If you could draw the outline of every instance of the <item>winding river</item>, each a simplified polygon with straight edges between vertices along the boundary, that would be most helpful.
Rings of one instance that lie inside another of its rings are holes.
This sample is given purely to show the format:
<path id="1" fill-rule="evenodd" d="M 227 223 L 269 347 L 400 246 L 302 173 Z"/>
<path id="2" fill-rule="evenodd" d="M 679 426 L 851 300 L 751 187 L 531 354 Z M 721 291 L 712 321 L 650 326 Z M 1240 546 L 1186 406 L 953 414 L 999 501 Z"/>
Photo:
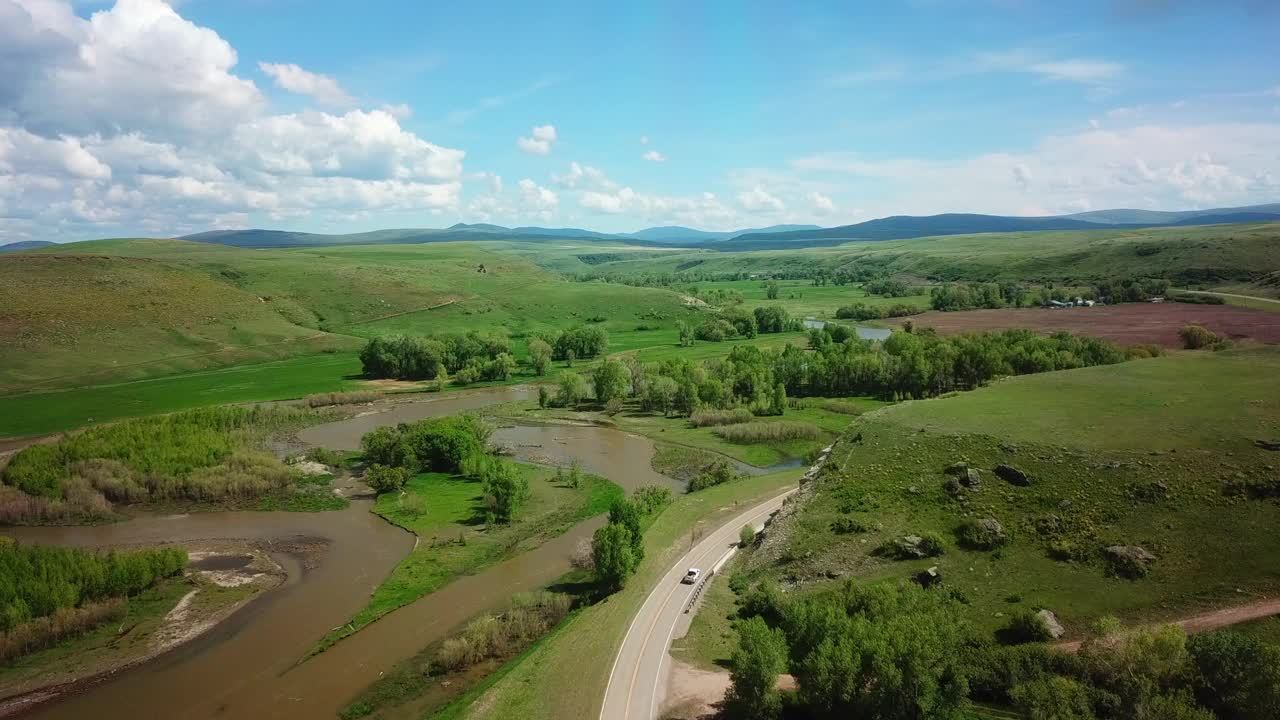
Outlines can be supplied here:
<path id="1" fill-rule="evenodd" d="M 93 546 L 236 538 L 264 541 L 279 545 L 273 555 L 289 573 L 285 584 L 259 598 L 201 638 L 111 678 L 28 712 L 25 717 L 56 719 L 132 720 L 170 718 L 328 718 L 396 663 L 438 640 L 478 613 L 499 608 L 515 593 L 544 586 L 569 569 L 568 558 L 580 539 L 589 537 L 605 518 L 593 518 L 534 549 L 473 575 L 461 577 L 438 591 L 392 613 L 302 664 L 296 663 L 318 639 L 361 609 L 374 589 L 413 547 L 414 537 L 370 513 L 370 500 L 355 500 L 346 510 L 323 513 L 230 512 L 142 518 L 106 526 L 14 528 L 4 532 L 25 541 Z M 678 487 L 676 482 L 651 470 L 652 443 L 646 438 L 598 426 L 520 425 L 498 429 L 493 441 L 511 448 L 519 460 L 566 463 L 576 458 L 587 471 L 608 477 L 629 490 L 654 483 Z M 530 398 L 529 387 L 504 387 L 387 402 L 372 411 L 302 431 L 301 441 L 336 449 L 357 449 L 360 435 L 376 427 Z M 323 541 L 317 562 L 308 563 L 290 550 L 301 541 Z"/>

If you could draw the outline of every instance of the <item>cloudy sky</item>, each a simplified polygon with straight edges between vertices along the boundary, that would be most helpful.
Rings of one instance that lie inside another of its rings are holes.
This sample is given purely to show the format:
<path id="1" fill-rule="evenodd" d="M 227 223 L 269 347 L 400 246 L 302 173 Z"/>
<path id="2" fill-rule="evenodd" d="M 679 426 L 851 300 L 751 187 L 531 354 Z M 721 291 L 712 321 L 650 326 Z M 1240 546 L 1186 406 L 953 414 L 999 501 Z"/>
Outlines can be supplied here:
<path id="1" fill-rule="evenodd" d="M 432 3 L 295 0 L 80 0 L 0 0 L 0 242 L 175 235 L 217 228 L 262 227 L 339 233 L 389 227 L 442 227 L 459 221 L 574 226 L 621 232 L 664 223 L 723 229 L 787 223 L 844 224 L 886 215 L 958 211 L 1034 215 L 1119 207 L 1183 209 L 1280 201 L 1280 6 L 1271 0 L 1122 0 L 1074 3 L 1000 0 L 798 3 Z"/>

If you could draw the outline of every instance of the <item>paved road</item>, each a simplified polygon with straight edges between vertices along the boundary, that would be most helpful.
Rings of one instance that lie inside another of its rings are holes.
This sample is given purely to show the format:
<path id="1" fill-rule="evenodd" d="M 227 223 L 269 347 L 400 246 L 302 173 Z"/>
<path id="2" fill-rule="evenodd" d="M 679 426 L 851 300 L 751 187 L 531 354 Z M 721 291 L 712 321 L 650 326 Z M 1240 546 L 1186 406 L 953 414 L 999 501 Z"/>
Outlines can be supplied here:
<path id="1" fill-rule="evenodd" d="M 730 520 L 703 539 L 664 574 L 633 620 L 615 659 L 601 713 L 601 720 L 651 720 L 657 716 L 666 695 L 666 682 L 670 664 L 668 649 L 678 626 L 688 623 L 690 616 L 684 612 L 699 585 L 683 585 L 680 580 L 691 566 L 702 569 L 705 575 L 734 549 L 742 526 L 749 524 L 759 529 L 771 514 L 780 508 L 784 499 L 794 488 L 756 506 Z"/>

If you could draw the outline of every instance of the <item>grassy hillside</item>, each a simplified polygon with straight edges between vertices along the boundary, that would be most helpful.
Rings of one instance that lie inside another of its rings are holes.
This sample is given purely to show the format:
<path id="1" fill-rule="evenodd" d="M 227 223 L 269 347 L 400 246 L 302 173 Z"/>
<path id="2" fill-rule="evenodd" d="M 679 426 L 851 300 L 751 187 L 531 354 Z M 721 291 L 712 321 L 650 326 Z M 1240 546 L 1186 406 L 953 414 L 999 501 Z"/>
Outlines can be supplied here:
<path id="1" fill-rule="evenodd" d="M 149 258 L 53 253 L 6 255 L 0 262 L 0 389 L 12 391 L 47 383 L 72 383 L 87 376 L 132 377 L 317 352 L 326 348 L 350 347 L 354 342 L 300 324 L 268 299 L 195 269 L 176 267 Z"/>
<path id="2" fill-rule="evenodd" d="M 952 397 L 906 403 L 863 416 L 850 427 L 835 453 L 836 464 L 815 483 L 801 509 L 784 520 L 750 561 L 747 572 L 752 579 L 773 578 L 808 593 L 840 581 L 832 578 L 905 578 L 936 564 L 947 584 L 965 595 L 975 625 L 995 632 L 1016 610 L 1046 607 L 1058 614 L 1072 635 L 1105 613 L 1136 621 L 1169 618 L 1272 594 L 1280 588 L 1280 504 L 1230 490 L 1238 484 L 1275 482 L 1276 454 L 1254 446 L 1254 439 L 1280 439 L 1280 397 L 1270 387 L 1280 367 L 1280 352 L 1270 348 L 1224 353 L 1182 353 L 1164 358 L 1002 380 L 990 387 Z M 900 561 L 874 553 L 885 541 L 931 532 L 941 538 L 945 550 L 939 557 Z M 1102 550 L 1111 545 L 1137 545 L 1156 555 L 1145 578 L 1131 580 L 1115 576 Z M 967 521 L 997 519 L 1010 541 L 994 551 L 965 548 L 957 532 Z M 981 470 L 981 489 L 945 489 L 944 467 L 961 461 Z M 1030 486 L 1012 485 L 991 472 L 1001 462 L 1029 474 Z M 847 532 L 861 522 L 866 532 Z"/>
<path id="3" fill-rule="evenodd" d="M 514 334 L 596 320 L 621 339 L 641 325 L 673 332 L 676 317 L 691 313 L 677 294 L 665 290 L 568 283 L 516 254 L 496 254 L 470 243 L 349 247 L 297 250 L 250 250 L 172 240 L 118 240 L 80 243 L 0 258 L 0 393 L 100 384 L 360 347 L 360 338 L 388 332 L 424 333 L 504 328 Z"/>
<path id="4" fill-rule="evenodd" d="M 811 272 L 815 270 L 872 265 L 887 271 L 937 279 L 1051 281 L 1068 283 L 1118 275 L 1161 276 L 1177 281 L 1220 283 L 1253 280 L 1280 265 L 1280 222 L 1254 224 L 1124 230 L 1017 232 L 918 238 L 905 240 L 849 243 L 835 247 L 741 252 L 697 251 L 617 260 L 593 265 L 583 262 L 577 271 L 619 276 L 653 273 Z"/>

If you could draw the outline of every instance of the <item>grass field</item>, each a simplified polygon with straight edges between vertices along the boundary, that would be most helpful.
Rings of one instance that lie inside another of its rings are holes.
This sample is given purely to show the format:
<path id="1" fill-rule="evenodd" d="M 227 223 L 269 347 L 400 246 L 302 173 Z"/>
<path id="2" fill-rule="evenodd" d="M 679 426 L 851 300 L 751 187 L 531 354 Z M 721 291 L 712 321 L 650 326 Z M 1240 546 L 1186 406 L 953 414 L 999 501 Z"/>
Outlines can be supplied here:
<path id="1" fill-rule="evenodd" d="M 707 281 L 690 283 L 688 287 L 697 287 L 699 297 L 705 297 L 711 292 L 718 290 L 741 293 L 743 300 L 743 307 L 750 310 L 760 306 L 778 305 L 786 309 L 791 316 L 801 318 L 834 319 L 836 311 L 839 307 L 856 303 L 879 307 L 903 304 L 910 305 L 924 309 L 929 307 L 929 297 L 927 289 L 915 295 L 893 298 L 867 294 L 860 284 L 813 286 L 810 280 L 779 280 L 778 298 L 770 300 L 767 296 L 767 289 L 763 280 L 733 280 L 729 281 Z"/>
<path id="2" fill-rule="evenodd" d="M 333 631 L 320 641 L 316 651 L 321 651 L 390 612 L 438 589 L 453 579 L 529 549 L 565 531 L 578 522 L 607 511 L 613 500 L 624 495 L 620 487 L 609 480 L 589 475 L 578 489 L 554 481 L 553 470 L 527 465 L 517 466 L 529 481 L 531 495 L 516 521 L 508 526 L 484 526 L 483 491 L 479 481 L 433 473 L 425 473 L 413 478 L 403 493 L 380 495 L 373 511 L 420 538 L 413 551 L 397 565 L 390 576 L 374 592 L 367 606 L 345 625 Z"/>
<path id="3" fill-rule="evenodd" d="M 519 663 L 505 669 L 505 675 L 470 707 L 451 709 L 461 717 L 492 719 L 549 717 L 590 718 L 598 715 L 613 657 L 631 619 L 656 580 L 687 547 L 687 534 L 696 526 L 712 528 L 751 505 L 773 496 L 799 479 L 800 469 L 740 480 L 681 497 L 659 515 L 645 535 L 646 557 L 637 573 L 624 590 L 576 614 L 565 626 L 531 651 Z"/>
<path id="4" fill-rule="evenodd" d="M 1184 352 L 1158 359 L 1002 380 L 989 387 L 950 397 L 905 403 L 863 416 L 850 427 L 804 509 L 781 525 L 778 534 L 748 560 L 751 579 L 786 578 L 804 588 L 821 588 L 841 578 L 905 578 L 936 564 L 946 583 L 966 596 L 974 625 L 994 632 L 1018 609 L 1051 608 L 1074 636 L 1102 615 L 1114 614 L 1129 622 L 1167 619 L 1280 591 L 1280 538 L 1272 530 L 1280 520 L 1280 504 L 1224 493 L 1227 482 L 1273 479 L 1276 455 L 1254 446 L 1253 440 L 1280 437 L 1280 399 L 1272 382 L 1280 368 L 1280 350 L 1258 349 L 1213 354 Z M 878 557 L 872 552 L 884 541 L 929 531 L 943 538 L 945 551 L 940 557 L 901 562 Z M 1109 545 L 1139 545 L 1157 557 L 1145 579 L 1123 579 L 1109 575 L 1101 550 Z M 994 518 L 1005 528 L 1011 542 L 993 552 L 961 548 L 956 532 L 967 519 Z M 982 471 L 981 490 L 961 492 L 962 501 L 944 491 L 944 467 L 963 460 Z M 1003 462 L 1031 476 L 1030 487 L 1011 486 L 990 471 Z M 865 533 L 836 534 L 832 523 L 841 518 L 858 519 L 873 529 Z"/>
<path id="5" fill-rule="evenodd" d="M 220 404 L 296 398 L 315 393 L 351 389 L 359 384 L 360 362 L 352 352 L 305 356 L 266 363 L 258 363 L 130 382 L 88 386 L 71 389 L 0 396 L 0 437 L 37 435 L 120 419 Z"/>
<path id="6" fill-rule="evenodd" d="M 172 240 L 110 240 L 61 245 L 38 253 L 4 255 L 0 268 L 0 391 L 69 387 L 139 379 L 315 353 L 323 349 L 358 349 L 364 337 L 391 332 L 427 333 L 500 329 L 517 336 L 531 330 L 556 329 L 595 319 L 620 338 L 641 325 L 674 332 L 675 319 L 693 313 L 674 291 L 601 284 L 570 283 L 516 254 L 491 252 L 475 243 L 336 247 L 292 250 L 250 250 Z"/>

